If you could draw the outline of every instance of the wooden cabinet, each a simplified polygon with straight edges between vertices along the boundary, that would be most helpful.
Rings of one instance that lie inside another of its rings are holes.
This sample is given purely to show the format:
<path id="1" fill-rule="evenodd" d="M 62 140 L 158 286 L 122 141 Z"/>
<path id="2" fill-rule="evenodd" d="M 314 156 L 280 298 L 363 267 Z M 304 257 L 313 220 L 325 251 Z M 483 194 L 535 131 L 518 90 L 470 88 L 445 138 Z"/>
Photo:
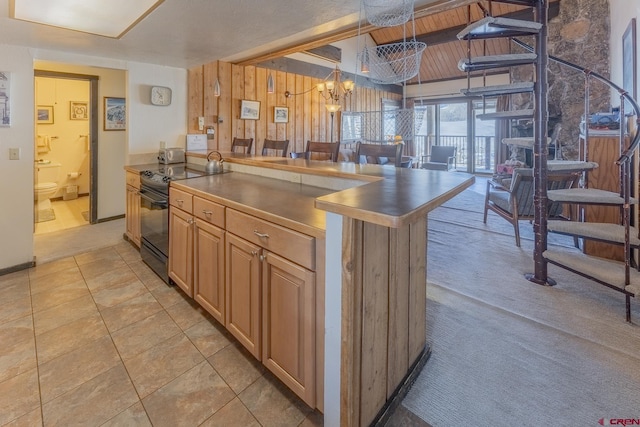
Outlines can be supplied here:
<path id="1" fill-rule="evenodd" d="M 262 293 L 262 363 L 309 405 L 315 405 L 315 357 L 316 353 L 315 338 L 315 273 L 273 253 L 267 252 L 264 258 Z"/>
<path id="2" fill-rule="evenodd" d="M 169 245 L 169 249 L 168 272 L 169 276 L 188 296 L 193 297 L 193 246 L 194 234 L 193 225 L 194 221 L 193 217 L 190 213 L 181 210 L 172 205 L 169 210 L 169 230 L 170 234 Z"/>
<path id="3" fill-rule="evenodd" d="M 126 207 L 125 212 L 126 234 L 127 238 L 137 246 L 140 247 L 141 241 L 140 212 L 140 196 L 139 192 L 140 188 L 140 175 L 132 172 L 126 171 Z"/>
<path id="4" fill-rule="evenodd" d="M 225 326 L 257 359 L 261 359 L 260 319 L 261 315 L 261 286 L 262 248 L 232 234 L 227 233 L 226 256 L 226 317 Z"/>
<path id="5" fill-rule="evenodd" d="M 196 219 L 195 225 L 194 284 L 193 291 L 195 300 L 211 314 L 220 324 L 225 324 L 225 231 L 200 219 Z"/>

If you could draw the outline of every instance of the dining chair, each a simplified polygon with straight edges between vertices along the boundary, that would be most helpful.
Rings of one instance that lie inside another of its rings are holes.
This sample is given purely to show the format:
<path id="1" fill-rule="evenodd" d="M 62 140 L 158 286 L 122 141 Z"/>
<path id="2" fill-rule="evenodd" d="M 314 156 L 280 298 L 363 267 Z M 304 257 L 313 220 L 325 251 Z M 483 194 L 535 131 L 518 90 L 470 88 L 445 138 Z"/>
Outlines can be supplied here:
<path id="1" fill-rule="evenodd" d="M 337 162 L 339 153 L 340 146 L 340 142 L 328 142 L 312 141 L 308 140 L 304 154 L 304 157 L 308 160 L 330 160 L 333 162 Z M 314 154 L 318 154 L 318 156 L 314 156 Z"/>
<path id="2" fill-rule="evenodd" d="M 358 142 L 356 146 L 355 163 L 367 163 L 388 164 L 393 160 L 393 164 L 397 167 L 402 167 L 402 156 L 403 144 L 369 144 Z"/>
<path id="3" fill-rule="evenodd" d="M 237 148 L 241 148 L 243 154 L 250 154 L 253 142 L 253 138 L 249 138 L 245 139 L 234 137 L 232 143 L 231 152 L 236 152 L 235 149 Z"/>
<path id="4" fill-rule="evenodd" d="M 262 150 L 262 155 L 265 156 L 273 155 L 274 156 L 287 157 L 287 153 L 289 142 L 289 140 L 275 140 L 265 139 Z"/>

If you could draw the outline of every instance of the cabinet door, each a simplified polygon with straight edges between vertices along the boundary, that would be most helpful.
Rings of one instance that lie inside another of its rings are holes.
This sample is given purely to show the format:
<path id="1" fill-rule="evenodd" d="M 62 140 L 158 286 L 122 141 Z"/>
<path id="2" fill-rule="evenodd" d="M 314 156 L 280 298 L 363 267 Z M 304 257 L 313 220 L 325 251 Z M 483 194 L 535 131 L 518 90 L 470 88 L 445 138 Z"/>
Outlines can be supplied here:
<path id="1" fill-rule="evenodd" d="M 194 265 L 194 299 L 198 302 L 217 320 L 223 325 L 225 322 L 225 305 L 224 262 L 225 258 L 224 231 L 200 219 L 196 219 Z"/>
<path id="2" fill-rule="evenodd" d="M 315 408 L 315 273 L 272 253 L 268 252 L 265 259 L 263 278 L 263 323 L 262 360 L 264 365 L 308 404 Z"/>
<path id="3" fill-rule="evenodd" d="M 168 270 L 169 276 L 188 296 L 193 297 L 193 216 L 173 207 L 169 207 L 169 253 Z"/>
<path id="4" fill-rule="evenodd" d="M 126 190 L 126 231 L 127 237 L 135 244 L 139 247 L 141 242 L 140 241 L 140 196 L 138 190 L 134 186 L 127 185 Z"/>
<path id="5" fill-rule="evenodd" d="M 260 347 L 260 317 L 261 313 L 260 306 L 261 302 L 260 297 L 261 263 L 260 259 L 262 250 L 259 246 L 250 243 L 228 232 L 226 238 L 226 311 L 225 326 L 259 361 L 261 356 Z"/>

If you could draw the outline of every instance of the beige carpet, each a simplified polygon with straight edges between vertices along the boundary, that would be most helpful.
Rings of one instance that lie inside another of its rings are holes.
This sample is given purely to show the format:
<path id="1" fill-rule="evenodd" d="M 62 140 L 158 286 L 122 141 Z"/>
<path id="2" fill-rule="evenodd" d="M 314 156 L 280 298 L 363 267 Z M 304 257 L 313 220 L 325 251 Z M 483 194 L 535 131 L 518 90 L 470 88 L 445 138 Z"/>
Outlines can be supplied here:
<path id="1" fill-rule="evenodd" d="M 638 418 L 640 414 L 640 302 L 632 300 L 632 325 L 624 322 L 624 297 L 619 293 L 551 266 L 548 274 L 559 282 L 555 287 L 538 286 L 524 279 L 523 274 L 532 271 L 533 232 L 529 222 L 521 222 L 522 248 L 516 248 L 511 225 L 491 212 L 487 225 L 482 223 L 483 194 L 468 190 L 429 215 L 427 338 L 432 347 L 432 355 L 403 403 L 403 408 L 432 426 L 566 426 L 597 425 L 600 418 Z M 573 239 L 555 234 L 549 238 L 550 244 L 573 248 Z"/>

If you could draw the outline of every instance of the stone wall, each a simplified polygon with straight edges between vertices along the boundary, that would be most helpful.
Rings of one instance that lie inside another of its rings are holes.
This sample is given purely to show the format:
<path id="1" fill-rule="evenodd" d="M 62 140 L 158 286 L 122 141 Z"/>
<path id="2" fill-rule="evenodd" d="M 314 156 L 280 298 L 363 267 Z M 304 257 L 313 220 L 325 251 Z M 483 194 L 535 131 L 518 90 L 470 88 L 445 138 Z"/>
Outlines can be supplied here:
<path id="1" fill-rule="evenodd" d="M 608 78 L 610 71 L 609 45 L 610 19 L 608 0 L 560 0 L 560 14 L 548 23 L 548 54 L 589 69 Z M 564 158 L 572 160 L 578 159 L 579 149 L 579 126 L 584 110 L 584 74 L 573 70 L 554 61 L 549 61 L 549 118 L 559 115 L 562 128 L 558 140 L 562 144 Z M 610 111 L 610 89 L 605 85 L 591 78 L 590 93 L 590 112 Z M 531 81 L 533 77 L 532 66 L 512 69 L 512 81 Z M 512 101 L 514 108 L 532 108 L 531 96 L 513 96 Z"/>

